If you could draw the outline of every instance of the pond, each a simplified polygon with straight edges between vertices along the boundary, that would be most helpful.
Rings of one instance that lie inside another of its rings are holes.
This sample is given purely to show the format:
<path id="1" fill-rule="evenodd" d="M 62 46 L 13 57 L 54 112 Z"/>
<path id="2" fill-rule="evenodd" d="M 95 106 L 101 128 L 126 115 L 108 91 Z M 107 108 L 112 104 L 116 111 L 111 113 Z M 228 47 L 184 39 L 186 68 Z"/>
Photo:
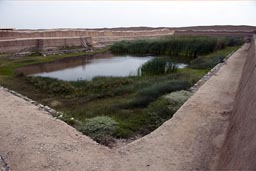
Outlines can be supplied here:
<path id="1" fill-rule="evenodd" d="M 18 71 L 30 76 L 38 76 L 45 77 L 56 78 L 60 80 L 70 81 L 85 80 L 90 80 L 98 76 L 111 76 L 115 77 L 138 76 L 138 69 L 145 63 L 150 60 L 154 58 L 153 56 L 133 56 L 129 55 L 121 56 L 114 56 L 111 54 L 101 54 L 103 55 L 86 56 L 82 57 L 68 58 L 46 63 L 27 66 L 22 68 L 19 68 Z M 176 63 L 177 68 L 182 68 L 186 67 L 186 64 L 182 63 Z"/>

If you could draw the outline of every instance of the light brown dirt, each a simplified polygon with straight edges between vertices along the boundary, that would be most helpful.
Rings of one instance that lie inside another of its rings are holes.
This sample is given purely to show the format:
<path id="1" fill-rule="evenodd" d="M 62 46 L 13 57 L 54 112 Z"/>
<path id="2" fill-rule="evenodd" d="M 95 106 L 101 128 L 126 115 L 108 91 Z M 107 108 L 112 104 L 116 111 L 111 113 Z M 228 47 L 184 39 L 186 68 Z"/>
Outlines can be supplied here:
<path id="1" fill-rule="evenodd" d="M 239 88 L 237 92 L 233 110 L 231 115 L 230 124 L 228 129 L 228 133 L 226 137 L 225 142 L 221 150 L 221 154 L 218 163 L 218 170 L 256 170 L 256 165 L 255 161 L 256 153 L 256 132 L 255 134 L 256 126 L 255 122 L 256 118 L 256 70 L 256 45 L 255 43 L 256 39 L 256 35 L 254 35 L 254 39 L 249 50 L 249 54 L 247 58 L 240 83 Z"/>
<path id="2" fill-rule="evenodd" d="M 231 56 L 225 65 L 200 88 L 176 113 L 173 118 L 169 120 L 152 133 L 121 148 L 112 150 L 97 144 L 88 137 L 83 135 L 63 122 L 54 118 L 31 104 L 1 89 L 0 90 L 0 153 L 13 171 L 55 171 L 59 170 L 64 171 L 106 171 L 110 170 L 115 171 L 155 171 L 188 170 L 197 169 L 204 170 L 212 168 L 214 159 L 222 145 L 228 125 L 229 113 L 232 109 L 236 91 L 238 86 L 247 52 L 248 45 L 245 45 Z"/>

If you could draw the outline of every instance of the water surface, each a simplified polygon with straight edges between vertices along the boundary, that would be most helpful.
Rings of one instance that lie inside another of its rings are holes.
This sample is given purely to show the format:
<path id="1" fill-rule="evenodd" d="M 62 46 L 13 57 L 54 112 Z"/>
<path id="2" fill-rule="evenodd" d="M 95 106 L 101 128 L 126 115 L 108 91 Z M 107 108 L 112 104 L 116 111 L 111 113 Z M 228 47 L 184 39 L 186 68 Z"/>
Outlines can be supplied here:
<path id="1" fill-rule="evenodd" d="M 30 76 L 37 76 L 54 78 L 67 81 L 87 80 L 91 80 L 96 77 L 100 76 L 104 76 L 108 77 L 109 76 L 115 77 L 138 76 L 138 69 L 145 63 L 150 60 L 154 58 L 153 56 L 144 56 L 146 57 L 138 56 L 132 56 L 128 55 L 124 56 L 114 56 L 111 54 L 97 54 L 99 55 L 89 56 L 78 57 L 72 58 L 68 58 L 46 63 L 28 66 L 18 69 L 18 71 Z M 182 68 L 186 67 L 186 64 L 180 63 L 176 63 L 178 68 Z"/>
<path id="2" fill-rule="evenodd" d="M 87 62 L 87 63 L 78 66 L 50 72 L 45 72 L 34 74 L 32 75 L 34 76 L 38 76 L 56 78 L 62 80 L 72 81 L 81 80 L 90 80 L 98 76 L 112 76 L 119 77 L 132 76 L 136 76 L 138 68 L 143 64 L 153 58 L 152 56 L 144 57 L 121 56 L 120 56 L 116 56 L 114 57 L 102 59 L 92 59 Z"/>

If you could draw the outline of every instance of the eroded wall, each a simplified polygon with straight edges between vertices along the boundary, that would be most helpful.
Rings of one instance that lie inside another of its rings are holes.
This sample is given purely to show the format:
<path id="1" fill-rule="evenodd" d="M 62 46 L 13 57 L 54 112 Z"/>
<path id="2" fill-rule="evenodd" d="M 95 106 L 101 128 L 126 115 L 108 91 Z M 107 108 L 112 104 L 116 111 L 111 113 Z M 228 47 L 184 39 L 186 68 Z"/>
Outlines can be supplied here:
<path id="1" fill-rule="evenodd" d="M 252 31 L 240 30 L 233 31 L 223 30 L 217 31 L 219 30 L 176 30 L 175 33 L 175 35 L 187 35 L 204 36 L 250 36 L 252 35 Z"/>
<path id="2" fill-rule="evenodd" d="M 80 36 L 75 38 L 52 38 L 32 39 L 22 39 L 4 40 L 0 40 L 0 53 L 8 53 L 17 52 L 15 53 L 22 52 L 38 51 L 42 51 L 59 48 L 76 47 L 82 47 L 81 40 Z M 87 42 L 91 43 L 92 41 L 91 37 L 83 37 L 84 40 L 85 38 Z"/>
<path id="3" fill-rule="evenodd" d="M 220 156 L 219 163 L 217 169 L 222 170 L 256 170 L 256 164 L 255 160 L 256 156 L 256 62 L 255 41 L 255 37 L 249 49 L 249 54 L 247 57 L 245 65 L 243 71 L 239 88 L 237 93 L 233 111 L 232 112 L 230 123 L 227 136 Z"/>
<path id="4" fill-rule="evenodd" d="M 86 37 L 94 37 L 115 36 L 145 36 L 149 35 L 166 34 L 172 34 L 173 32 L 172 30 L 168 29 L 154 29 L 152 30 L 141 30 L 137 31 L 137 30 L 126 31 L 122 31 L 102 30 L 53 30 L 33 31 L 34 30 L 28 31 L 22 31 L 16 30 L 6 31 L 0 30 L 0 39 L 17 38 L 27 38 L 56 37 L 81 37 L 79 36 Z"/>
<path id="5" fill-rule="evenodd" d="M 112 43 L 116 41 L 125 40 L 131 40 L 145 38 L 164 36 L 168 35 L 172 35 L 175 31 L 168 29 L 163 29 L 141 30 L 131 30 L 127 31 L 111 30 L 62 30 L 57 30 L 0 30 L 0 53 L 12 53 L 28 51 L 43 51 L 49 49 L 56 49 L 66 47 L 83 47 L 81 40 L 81 37 L 85 38 L 87 42 L 95 47 L 99 47 L 107 45 Z"/>

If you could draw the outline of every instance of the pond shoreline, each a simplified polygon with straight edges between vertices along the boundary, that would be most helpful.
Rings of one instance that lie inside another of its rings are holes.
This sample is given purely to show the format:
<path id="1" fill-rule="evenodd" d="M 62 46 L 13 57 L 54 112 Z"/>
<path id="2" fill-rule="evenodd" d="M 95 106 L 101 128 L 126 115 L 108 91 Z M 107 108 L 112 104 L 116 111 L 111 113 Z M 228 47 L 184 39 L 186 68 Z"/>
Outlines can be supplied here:
<path id="1" fill-rule="evenodd" d="M 119 77 L 138 76 L 139 72 L 139 68 L 145 63 L 155 58 L 160 59 L 167 59 L 178 68 L 183 68 L 187 66 L 188 58 L 178 57 L 183 59 L 182 60 L 176 57 L 156 56 L 138 55 L 117 55 L 110 52 L 106 52 L 102 53 L 98 53 L 93 55 L 78 56 L 65 58 L 54 61 L 46 62 L 45 63 L 33 64 L 17 68 L 15 72 L 29 76 L 37 76 L 54 78 L 65 81 L 78 81 L 91 80 L 95 77 Z M 74 71 L 75 75 L 71 73 Z M 64 75 L 71 75 L 67 77 Z M 88 75 L 87 77 L 84 75 Z M 181 61 L 185 60 L 184 62 Z"/>
<path id="2" fill-rule="evenodd" d="M 53 115 L 85 134 L 90 136 L 90 130 L 101 130 L 98 126 L 102 123 L 108 126 L 109 131 L 108 135 L 104 134 L 92 134 L 90 137 L 100 143 L 111 146 L 111 142 L 116 139 L 125 140 L 118 143 L 124 144 L 139 135 L 139 137 L 150 133 L 171 117 L 184 102 L 182 99 L 188 99 L 187 95 L 184 94 L 183 90 L 195 91 L 202 83 L 206 79 L 213 74 L 209 71 L 217 64 L 224 61 L 224 57 L 234 50 L 239 46 L 227 46 L 227 47 L 217 50 L 203 57 L 201 56 L 195 59 L 191 55 L 189 59 L 194 61 L 185 68 L 172 68 L 166 72 L 166 61 L 163 61 L 158 58 L 151 63 L 147 63 L 143 69 L 143 72 L 149 71 L 139 77 L 98 77 L 90 81 L 78 80 L 80 81 L 63 81 L 51 78 L 35 77 L 28 77 L 23 75 L 15 74 L 14 70 L 23 66 L 49 61 L 53 68 L 58 66 L 54 58 L 60 59 L 66 57 L 62 60 L 74 62 L 74 58 L 68 56 L 36 57 L 25 57 L 22 59 L 1 59 L 2 63 L 0 67 L 0 71 L 2 78 L 0 76 L 0 82 L 3 86 L 21 93 L 16 95 L 20 96 L 25 95 L 24 99 L 38 106 L 42 110 L 49 112 Z M 172 100 L 165 98 L 165 94 L 173 93 Z M 183 41 L 191 41 L 191 37 Z M 114 69 L 116 73 L 119 70 Z M 171 56 L 168 60 L 172 60 Z M 212 72 L 217 70 L 214 68 Z M 122 57 L 122 60 L 127 59 Z M 36 101 L 30 100 L 35 99 Z"/>
<path id="3" fill-rule="evenodd" d="M 47 112 L 47 113 L 55 118 L 57 118 L 65 113 L 57 111 L 54 109 L 46 105 L 44 105 L 38 102 L 33 100 L 28 97 L 17 92 L 9 89 L 0 85 L 0 89 L 2 89 L 20 98 L 21 98 L 30 103 L 33 105 L 37 106 L 39 110 Z M 223 63 L 220 63 L 218 64 L 214 67 L 206 74 L 191 87 L 190 86 L 189 91 L 193 93 L 193 94 L 208 80 L 219 71 L 222 66 L 225 65 L 226 61 L 236 50 L 234 50 L 228 55 Z M 115 139 L 113 140 L 115 141 L 108 146 L 112 149 L 116 149 L 126 145 L 142 137 L 143 137 L 143 135 L 139 135 L 137 134 L 136 136 L 128 138 L 129 139 Z M 62 122 L 66 123 L 65 121 Z"/>

